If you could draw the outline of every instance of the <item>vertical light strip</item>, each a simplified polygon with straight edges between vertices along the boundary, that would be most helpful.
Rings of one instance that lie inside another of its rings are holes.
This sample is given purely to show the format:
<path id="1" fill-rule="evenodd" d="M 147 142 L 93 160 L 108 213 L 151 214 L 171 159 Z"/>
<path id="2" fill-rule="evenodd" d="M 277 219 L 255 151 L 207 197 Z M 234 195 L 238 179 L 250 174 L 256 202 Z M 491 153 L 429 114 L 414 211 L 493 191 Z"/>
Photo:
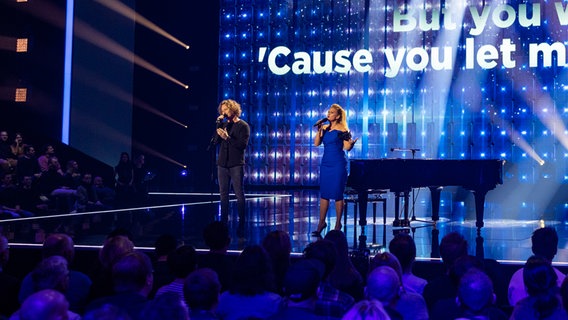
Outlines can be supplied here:
<path id="1" fill-rule="evenodd" d="M 69 135 L 70 113 L 71 84 L 72 78 L 71 70 L 72 66 L 72 57 L 73 35 L 74 9 L 74 0 L 67 0 L 65 36 L 65 49 L 64 72 L 63 97 L 62 124 L 62 130 L 61 139 L 62 143 L 69 144 Z"/>

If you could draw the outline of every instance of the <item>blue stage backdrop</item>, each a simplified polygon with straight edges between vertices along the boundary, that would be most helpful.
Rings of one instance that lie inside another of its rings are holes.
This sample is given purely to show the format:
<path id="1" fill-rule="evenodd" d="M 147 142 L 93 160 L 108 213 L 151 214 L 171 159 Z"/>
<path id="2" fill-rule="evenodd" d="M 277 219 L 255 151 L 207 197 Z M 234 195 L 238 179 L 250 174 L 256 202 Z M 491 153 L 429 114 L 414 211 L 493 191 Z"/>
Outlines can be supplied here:
<path id="1" fill-rule="evenodd" d="M 247 182 L 254 185 L 318 185 L 319 160 L 324 148 L 313 146 L 314 123 L 324 116 L 331 103 L 338 103 L 347 110 L 349 129 L 359 140 L 348 156 L 352 158 L 411 158 L 415 149 L 415 158 L 458 159 L 506 159 L 506 183 L 534 185 L 544 181 L 552 188 L 567 182 L 566 161 L 568 157 L 566 48 L 568 32 L 568 4 L 561 1 L 508 1 L 392 1 L 374 0 L 326 1 L 280 0 L 221 0 L 220 22 L 219 85 L 220 99 L 233 98 L 243 105 L 243 118 L 251 124 L 251 140 L 246 173 Z"/>

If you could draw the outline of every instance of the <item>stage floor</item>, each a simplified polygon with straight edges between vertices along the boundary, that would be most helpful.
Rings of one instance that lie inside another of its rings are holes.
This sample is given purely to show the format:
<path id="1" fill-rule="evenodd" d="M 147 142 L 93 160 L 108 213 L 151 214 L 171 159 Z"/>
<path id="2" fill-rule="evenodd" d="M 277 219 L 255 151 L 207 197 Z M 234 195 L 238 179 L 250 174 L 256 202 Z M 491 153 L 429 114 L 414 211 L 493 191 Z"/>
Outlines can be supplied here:
<path id="1" fill-rule="evenodd" d="M 376 218 L 373 222 L 373 204 L 368 204 L 365 250 L 372 255 L 383 250 L 396 232 L 410 232 L 415 239 L 418 259 L 429 259 L 436 256 L 436 244 L 447 232 L 458 231 L 468 239 L 470 254 L 476 255 L 476 250 L 483 250 L 484 256 L 504 262 L 523 263 L 532 254 L 530 238 L 533 231 L 541 226 L 552 226 L 558 231 L 560 240 L 559 248 L 555 263 L 568 265 L 568 226 L 563 217 L 547 217 L 529 212 L 511 214 L 489 198 L 485 205 L 485 224 L 481 231 L 482 243 L 476 244 L 477 231 L 472 196 L 457 201 L 452 193 L 443 192 L 440 210 L 440 220 L 432 224 L 429 193 L 425 191 L 413 195 L 412 200 L 415 218 L 407 229 L 393 228 L 394 212 L 394 196 L 390 194 L 385 195 L 387 202 L 387 222 L 383 224 L 382 204 L 378 202 Z M 40 245 L 47 233 L 64 232 L 73 235 L 77 246 L 100 246 L 109 232 L 118 227 L 124 228 L 131 232 L 136 247 L 153 247 L 154 241 L 162 234 L 174 234 L 182 243 L 194 245 L 198 249 L 206 249 L 202 237 L 202 231 L 207 224 L 220 218 L 218 197 L 217 193 L 150 193 L 150 205 L 144 207 L 83 213 L 44 216 L 0 221 L 1 230 L 13 245 Z M 245 238 L 239 238 L 236 234 L 236 205 L 232 199 L 232 213 L 229 218 L 232 240 L 230 250 L 241 250 L 247 245 L 261 243 L 263 237 L 272 230 L 285 230 L 291 235 L 293 253 L 300 254 L 307 245 L 316 239 L 310 235 L 317 225 L 319 212 L 319 191 L 310 189 L 299 190 L 271 191 L 247 193 L 247 221 Z M 354 220 L 354 205 L 349 203 L 347 213 L 346 232 L 350 248 L 361 253 L 359 237 L 362 229 Z M 323 235 L 335 224 L 335 212 L 331 211 L 328 216 L 328 226 Z"/>

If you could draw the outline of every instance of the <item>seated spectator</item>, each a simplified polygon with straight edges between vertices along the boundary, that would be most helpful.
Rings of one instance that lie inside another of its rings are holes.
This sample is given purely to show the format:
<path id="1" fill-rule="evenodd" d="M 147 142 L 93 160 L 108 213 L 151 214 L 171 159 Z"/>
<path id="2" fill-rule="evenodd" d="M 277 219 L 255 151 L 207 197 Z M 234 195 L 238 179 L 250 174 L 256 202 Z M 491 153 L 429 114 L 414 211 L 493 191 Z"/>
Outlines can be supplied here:
<path id="1" fill-rule="evenodd" d="M 0 208 L 3 212 L 4 216 L 15 218 L 24 217 L 30 217 L 34 214 L 30 212 L 23 209 L 19 201 L 18 193 L 18 189 L 13 180 L 13 174 L 4 174 L 1 180 L 0 185 Z"/>
<path id="2" fill-rule="evenodd" d="M 316 303 L 316 314 L 329 317 L 341 318 L 354 304 L 354 298 L 348 294 L 339 290 L 331 285 L 330 275 L 335 266 L 337 259 L 337 251 L 334 244 L 328 240 L 322 239 L 311 243 L 304 249 L 304 257 L 307 259 L 315 259 L 320 261 L 324 266 L 324 272 L 318 290 L 318 299 Z"/>
<path id="3" fill-rule="evenodd" d="M 113 266 L 121 257 L 134 251 L 134 245 L 130 239 L 127 236 L 119 235 L 110 236 L 105 241 L 98 255 L 98 264 L 93 272 L 91 277 L 93 281 L 89 295 L 89 300 L 93 300 L 99 298 L 111 295 L 115 293 L 112 283 L 112 270 Z"/>
<path id="4" fill-rule="evenodd" d="M 51 144 L 50 146 L 49 144 L 44 146 L 42 150 L 42 154 L 37 158 L 39 168 L 41 173 L 48 171 L 49 167 L 49 159 L 54 156 L 55 156 L 55 149 Z"/>
<path id="5" fill-rule="evenodd" d="M 154 297 L 157 290 L 163 286 L 168 284 L 175 280 L 175 276 L 169 266 L 168 261 L 169 255 L 175 251 L 178 245 L 178 241 L 176 237 L 170 234 L 162 234 L 156 240 L 154 246 L 155 259 L 153 260 L 154 276 L 154 287 L 149 297 Z"/>
<path id="6" fill-rule="evenodd" d="M 68 310 L 68 303 L 63 295 L 55 290 L 47 289 L 36 292 L 27 298 L 22 305 L 21 309 L 10 317 L 10 320 L 57 320 L 62 319 L 73 320 L 77 320 L 81 319 L 79 315 L 73 313 Z"/>
<path id="7" fill-rule="evenodd" d="M 547 257 L 531 256 L 527 261 L 523 269 L 523 279 L 528 296 L 518 301 L 513 310 L 510 320 L 527 319 L 568 319 L 568 314 L 562 306 L 557 283 L 557 276 Z"/>
<path id="8" fill-rule="evenodd" d="M 290 264 L 291 243 L 289 234 L 287 232 L 279 230 L 275 230 L 268 233 L 264 238 L 262 242 L 262 245 L 269 255 L 271 260 L 274 272 L 276 288 L 277 288 L 277 293 L 281 294 L 283 279 Z"/>
<path id="9" fill-rule="evenodd" d="M 167 292 L 158 296 L 157 296 L 152 300 L 150 300 L 142 312 L 144 320 L 162 320 L 166 319 L 171 320 L 190 320 L 187 307 L 179 294 L 172 292 Z"/>
<path id="10" fill-rule="evenodd" d="M 39 191 L 37 187 L 33 182 L 33 178 L 30 176 L 24 176 L 21 181 L 17 189 L 17 201 L 20 205 L 20 208 L 33 214 L 44 212 L 47 208 L 40 199 L 40 195 Z"/>
<path id="11" fill-rule="evenodd" d="M 389 244 L 389 252 L 396 256 L 403 270 L 403 285 L 407 291 L 413 291 L 422 294 L 427 281 L 413 274 L 412 269 L 416 256 L 416 246 L 414 240 L 408 233 L 400 232 L 395 235 Z"/>
<path id="12" fill-rule="evenodd" d="M 550 227 L 543 227 L 545 228 L 540 228 L 534 231 L 531 237 L 533 255 L 544 256 L 551 264 L 556 254 L 558 247 L 558 235 L 555 229 Z M 508 298 L 511 306 L 515 306 L 518 301 L 528 296 L 525 283 L 524 284 L 523 272 L 524 268 L 521 268 L 514 273 L 509 283 L 508 290 Z M 565 276 L 559 269 L 553 268 L 556 274 L 557 280 L 557 286 L 560 287 L 565 277 Z"/>
<path id="13" fill-rule="evenodd" d="M 283 291 L 286 298 L 286 305 L 281 312 L 271 319 L 322 319 L 325 317 L 316 315 L 316 303 L 318 299 L 317 292 L 325 268 L 320 261 L 312 259 L 301 259 L 290 266 L 285 276 L 283 284 Z"/>
<path id="14" fill-rule="evenodd" d="M 393 254 L 386 252 L 375 255 L 371 261 L 371 270 L 379 266 L 387 266 L 392 268 L 396 273 L 399 278 L 399 282 L 401 287 L 398 292 L 396 301 L 390 305 L 392 307 L 402 315 L 404 319 L 415 319 L 413 320 L 421 319 L 425 320 L 429 318 L 429 315 L 426 303 L 421 295 L 413 291 L 406 291 L 402 281 L 402 269 L 397 259 Z"/>
<path id="15" fill-rule="evenodd" d="M 196 269 L 197 263 L 197 254 L 195 248 L 189 245 L 185 245 L 178 248 L 173 252 L 168 255 L 167 262 L 170 270 L 175 277 L 175 279 L 170 283 L 159 288 L 156 293 L 156 297 L 167 292 L 172 292 L 179 295 L 182 300 L 184 299 L 183 294 L 183 288 L 186 277 L 193 271 Z"/>
<path id="16" fill-rule="evenodd" d="M 436 301 L 448 298 L 455 298 L 457 295 L 457 287 L 458 283 L 450 279 L 450 270 L 456 260 L 460 257 L 468 254 L 468 243 L 462 235 L 456 232 L 452 232 L 445 235 L 442 239 L 440 245 L 440 254 L 445 269 L 445 273 L 429 281 L 424 288 L 423 296 L 430 311 L 436 302 Z"/>
<path id="17" fill-rule="evenodd" d="M 345 315 L 342 319 L 345 320 L 365 320 L 369 319 L 378 320 L 390 320 L 391 318 L 384 308 L 381 302 L 374 300 L 364 300 L 355 304 Z"/>
<path id="18" fill-rule="evenodd" d="M 203 234 L 205 244 L 210 250 L 206 253 L 198 256 L 198 268 L 211 268 L 216 272 L 222 285 L 221 292 L 226 291 L 232 285 L 231 275 L 235 259 L 227 254 L 227 253 L 231 240 L 228 227 L 226 223 L 221 221 L 214 221 L 205 227 Z"/>
<path id="19" fill-rule="evenodd" d="M 66 168 L 64 174 L 64 185 L 72 189 L 77 189 L 77 188 L 81 183 L 81 182 L 83 175 L 80 173 L 79 168 L 78 162 L 74 160 L 69 160 L 68 162 L 67 160 Z"/>
<path id="20" fill-rule="evenodd" d="M 64 174 L 61 168 L 58 158 L 53 156 L 48 159 L 48 170 L 43 172 L 38 180 L 38 184 L 41 196 L 45 197 L 47 201 L 51 202 L 59 212 L 70 212 L 75 200 L 76 191 L 65 184 Z"/>
<path id="21" fill-rule="evenodd" d="M 20 282 L 18 278 L 6 272 L 5 267 L 9 260 L 9 244 L 7 238 L 1 235 L 0 236 L 0 317 L 4 316 L 7 317 L 17 310 L 20 304 L 17 298 Z"/>
<path id="22" fill-rule="evenodd" d="M 230 320 L 253 318 L 262 319 L 272 316 L 279 312 L 283 304 L 283 300 L 278 294 L 274 293 L 275 289 L 271 263 L 267 253 L 261 246 L 256 245 L 245 248 L 236 260 L 232 274 L 233 278 L 232 287 L 227 291 L 221 294 L 217 311 L 220 318 Z"/>
<path id="23" fill-rule="evenodd" d="M 116 195 L 114 189 L 111 188 L 105 185 L 102 177 L 96 175 L 93 180 L 94 189 L 97 194 L 98 199 L 106 208 L 111 209 L 114 207 L 114 200 Z"/>
<path id="24" fill-rule="evenodd" d="M 329 277 L 332 286 L 350 295 L 357 301 L 363 299 L 364 295 L 364 285 L 363 278 L 352 262 L 349 256 L 347 240 L 345 234 L 340 230 L 332 230 L 325 235 L 324 239 L 332 241 L 335 245 L 337 253 L 335 266 Z"/>
<path id="25" fill-rule="evenodd" d="M 458 289 L 458 301 L 460 309 L 460 313 L 455 315 L 452 319 L 462 318 L 469 319 L 508 320 L 508 317 L 503 311 L 496 307 L 494 303 L 496 299 L 491 279 L 483 272 L 476 268 L 472 268 L 461 277 Z"/>
<path id="26" fill-rule="evenodd" d="M 9 140 L 8 131 L 0 131 L 0 171 L 3 171 L 3 173 L 13 173 L 17 165 L 17 158 L 12 154 Z"/>
<path id="27" fill-rule="evenodd" d="M 18 158 L 18 161 L 16 169 L 16 173 L 18 178 L 17 181 L 20 182 L 22 181 L 23 177 L 28 176 L 35 180 L 40 177 L 40 170 L 35 153 L 35 148 L 31 145 L 26 145 L 23 150 L 24 154 Z"/>
<path id="28" fill-rule="evenodd" d="M 24 154 L 24 149 L 25 145 L 23 141 L 23 137 L 21 133 L 17 132 L 14 137 L 14 139 L 11 145 L 10 144 L 10 149 L 14 159 L 18 159 L 20 157 Z"/>
<path id="29" fill-rule="evenodd" d="M 82 313 L 87 301 L 92 282 L 88 276 L 81 272 L 74 270 L 69 270 L 68 277 L 68 287 L 64 293 L 70 305 L 69 309 L 77 313 Z M 71 265 L 74 260 L 75 253 L 74 242 L 67 234 L 52 234 L 47 237 L 43 244 L 42 253 L 43 259 L 53 256 L 61 256 L 66 260 L 67 265 Z M 32 272 L 23 279 L 19 294 L 19 301 L 22 302 L 35 291 L 33 284 Z"/>
<path id="30" fill-rule="evenodd" d="M 190 310 L 190 319 L 195 320 L 208 320 L 219 319 L 216 313 L 216 308 L 218 304 L 221 286 L 217 275 L 214 270 L 207 268 L 202 268 L 196 270 L 189 274 L 185 281 L 183 290 L 186 303 Z"/>
<path id="31" fill-rule="evenodd" d="M 121 257 L 112 267 L 112 281 L 115 294 L 113 295 L 100 298 L 94 301 L 87 306 L 87 311 L 99 308 L 106 304 L 111 304 L 123 309 L 128 313 L 132 320 L 144 319 L 144 315 L 142 312 L 148 303 L 148 295 L 152 288 L 152 265 L 150 260 L 144 253 L 133 251 Z"/>
<path id="32" fill-rule="evenodd" d="M 396 310 L 396 303 L 399 297 L 401 286 L 400 280 L 395 270 L 388 266 L 378 266 L 369 273 L 367 280 L 366 294 L 368 300 L 376 300 L 382 303 L 384 309 L 391 319 L 403 319 L 402 315 Z"/>
<path id="33" fill-rule="evenodd" d="M 75 209 L 78 212 L 86 212 L 93 211 L 102 210 L 106 209 L 104 205 L 98 200 L 98 197 L 92 184 L 92 175 L 89 173 L 85 173 L 83 176 L 80 184 L 77 188 L 76 196 Z"/>

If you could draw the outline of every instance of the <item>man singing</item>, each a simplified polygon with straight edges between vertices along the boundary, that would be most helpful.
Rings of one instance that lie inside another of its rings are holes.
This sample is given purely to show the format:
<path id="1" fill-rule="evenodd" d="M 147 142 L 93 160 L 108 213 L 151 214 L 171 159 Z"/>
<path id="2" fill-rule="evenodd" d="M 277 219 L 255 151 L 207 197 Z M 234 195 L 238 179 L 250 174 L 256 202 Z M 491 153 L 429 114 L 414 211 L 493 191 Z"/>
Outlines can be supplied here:
<path id="1" fill-rule="evenodd" d="M 219 116 L 217 119 L 217 126 L 216 133 L 220 137 L 216 140 L 220 143 L 217 162 L 221 207 L 221 216 L 223 221 L 228 221 L 229 205 L 229 194 L 230 184 L 232 184 L 233 190 L 237 198 L 238 215 L 239 221 L 237 233 L 239 237 L 244 237 L 245 217 L 245 197 L 243 185 L 244 185 L 244 166 L 245 162 L 244 155 L 250 136 L 250 127 L 245 121 L 239 118 L 242 112 L 240 104 L 233 100 L 229 99 L 221 102 L 218 107 Z"/>

